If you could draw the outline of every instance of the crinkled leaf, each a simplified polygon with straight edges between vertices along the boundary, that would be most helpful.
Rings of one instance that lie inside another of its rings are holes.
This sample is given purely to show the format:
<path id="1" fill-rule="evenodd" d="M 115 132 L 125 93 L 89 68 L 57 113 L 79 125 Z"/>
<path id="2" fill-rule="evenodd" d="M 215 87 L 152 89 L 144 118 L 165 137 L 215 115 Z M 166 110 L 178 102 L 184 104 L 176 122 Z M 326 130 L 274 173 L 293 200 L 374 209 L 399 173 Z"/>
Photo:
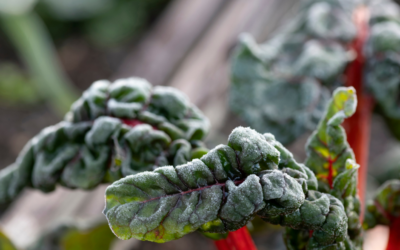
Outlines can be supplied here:
<path id="1" fill-rule="evenodd" d="M 337 175 L 345 169 L 346 159 L 354 159 L 354 154 L 346 139 L 346 134 L 344 130 L 340 125 L 343 121 L 354 113 L 356 109 L 357 101 L 355 89 L 351 87 L 347 88 L 341 87 L 334 91 L 332 99 L 330 101 L 326 111 L 317 128 L 309 138 L 306 146 L 307 156 L 305 163 L 316 175 L 319 182 L 319 189 L 325 191 L 329 191 L 333 184 L 333 182 Z"/>
<path id="2" fill-rule="evenodd" d="M 343 201 L 347 198 L 356 196 L 357 192 L 358 173 L 359 165 L 355 163 L 355 161 L 351 159 L 347 159 L 346 163 L 345 164 L 345 170 L 340 173 L 334 180 L 332 189 L 331 194 L 340 199 Z"/>
<path id="3" fill-rule="evenodd" d="M 65 121 L 53 126 L 43 129 L 42 132 L 29 141 L 15 163 L 10 167 L 0 171 L 0 203 L 4 203 L 14 198 L 25 187 L 32 187 L 47 192 L 53 191 L 58 184 L 71 188 L 91 189 L 103 182 L 112 182 L 124 176 L 148 170 L 152 170 L 158 166 L 183 164 L 192 159 L 192 150 L 197 147 L 198 142 L 189 140 L 202 139 L 207 130 L 208 122 L 196 107 L 190 104 L 185 96 L 176 90 L 169 88 L 157 87 L 153 89 L 146 80 L 135 78 L 118 80 L 112 84 L 107 81 L 96 81 L 73 106 Z"/>
<path id="4" fill-rule="evenodd" d="M 359 165 L 355 163 L 355 161 L 349 158 L 347 159 L 345 167 L 346 169 L 337 176 L 334 181 L 332 191 L 331 189 L 331 194 L 340 200 L 344 205 L 348 219 L 348 231 L 349 239 L 346 244 L 351 246 L 350 250 L 351 249 L 361 249 L 362 243 L 362 228 L 360 218 L 361 209 L 360 208 L 360 202 L 357 191 L 358 177 L 358 173 Z"/>
<path id="5" fill-rule="evenodd" d="M 338 199 L 343 203 L 347 217 L 347 233 L 345 238 L 345 242 L 338 245 L 338 249 L 361 249 L 362 243 L 362 233 L 361 224 L 359 219 L 360 209 L 360 203 L 357 192 L 358 172 L 359 166 L 355 163 L 353 152 L 346 139 L 346 134 L 344 130 L 341 126 L 341 123 L 355 112 L 357 103 L 355 90 L 352 88 L 339 88 L 335 90 L 325 113 L 318 126 L 316 131 L 311 135 L 306 145 L 307 155 L 305 163 L 317 175 L 319 190 L 329 193 Z M 313 241 L 311 238 L 308 244 L 313 245 Z"/>
<path id="6" fill-rule="evenodd" d="M 296 163 L 289 152 L 269 134 L 261 135 L 251 129 L 239 127 L 232 132 L 228 140 L 228 145 L 219 145 L 200 158 L 174 168 L 169 166 L 158 168 L 152 172 L 145 172 L 123 178 L 109 186 L 106 191 L 106 206 L 104 212 L 114 233 L 121 239 L 135 238 L 157 242 L 165 242 L 176 239 L 196 230 L 209 233 L 224 233 L 241 228 L 256 215 L 269 222 L 319 232 L 314 238 L 317 246 L 323 246 L 344 240 L 347 228 L 347 218 L 342 204 L 335 197 L 315 191 L 309 191 L 307 183 L 311 183 L 310 187 L 316 188 L 315 176 L 304 165 Z M 280 151 L 285 152 L 284 156 L 280 159 Z"/>
<path id="7" fill-rule="evenodd" d="M 103 80 L 95 82 L 87 91 L 85 91 L 81 98 L 72 105 L 71 111 L 67 114 L 66 119 L 74 123 L 85 121 L 92 121 L 99 117 L 104 115 L 146 123 L 168 134 L 173 140 L 181 138 L 188 140 L 201 140 L 208 131 L 209 123 L 202 113 L 191 103 L 185 95 L 177 90 L 170 87 L 157 86 L 153 88 L 146 80 L 139 78 L 130 78 L 126 79 L 120 79 L 111 84 L 107 81 Z"/>
<path id="8" fill-rule="evenodd" d="M 264 134 L 265 139 L 275 147 L 280 153 L 280 160 L 278 166 L 278 168 L 284 172 L 292 177 L 298 179 L 296 180 L 301 181 L 302 185 L 306 187 L 305 190 L 317 190 L 318 185 L 317 180 L 313 172 L 307 167 L 303 164 L 297 162 L 294 158 L 292 153 L 283 146 L 280 142 L 276 141 L 274 136 L 269 133 Z"/>

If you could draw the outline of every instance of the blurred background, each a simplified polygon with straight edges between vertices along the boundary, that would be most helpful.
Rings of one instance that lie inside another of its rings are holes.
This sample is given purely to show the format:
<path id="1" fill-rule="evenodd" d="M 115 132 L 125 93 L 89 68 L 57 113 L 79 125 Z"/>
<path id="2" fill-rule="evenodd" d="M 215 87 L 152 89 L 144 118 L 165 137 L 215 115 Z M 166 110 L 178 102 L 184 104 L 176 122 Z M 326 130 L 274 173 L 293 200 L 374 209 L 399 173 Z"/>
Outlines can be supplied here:
<path id="1" fill-rule="evenodd" d="M 210 120 L 212 129 L 206 142 L 209 147 L 225 142 L 232 129 L 245 124 L 228 109 L 229 73 L 229 58 L 241 32 L 250 33 L 259 43 L 267 40 L 280 26 L 288 21 L 300 7 L 298 0 L 127 0 L 0 0 L 0 168 L 4 168 L 13 162 L 25 143 L 43 128 L 59 122 L 73 101 L 96 80 L 136 76 L 145 78 L 154 85 L 168 85 L 183 91 L 205 114 Z M 71 191 L 61 188 L 54 192 L 46 195 L 37 191 L 27 191 L 7 209 L 3 207 L 0 226 L 19 248 L 24 249 L 31 245 L 44 233 L 62 223 L 77 223 L 81 225 L 95 223 L 104 219 L 101 212 L 104 205 L 103 197 L 105 185 L 91 192 Z M 371 134 L 369 190 L 374 190 L 380 181 L 376 177 L 398 162 L 400 146 L 388 133 L 379 117 L 374 117 Z M 163 245 L 135 240 L 111 242 L 111 249 L 213 249 L 213 243 L 199 234 L 195 233 L 178 240 Z M 260 226 L 255 220 L 249 227 L 259 250 L 284 249 L 280 228 L 264 224 Z M 304 146 L 308 134 L 289 146 L 300 163 L 305 157 Z M 378 226 L 376 236 L 367 237 L 367 242 L 385 241 L 386 228 Z M 371 243 L 368 249 L 379 249 Z"/>

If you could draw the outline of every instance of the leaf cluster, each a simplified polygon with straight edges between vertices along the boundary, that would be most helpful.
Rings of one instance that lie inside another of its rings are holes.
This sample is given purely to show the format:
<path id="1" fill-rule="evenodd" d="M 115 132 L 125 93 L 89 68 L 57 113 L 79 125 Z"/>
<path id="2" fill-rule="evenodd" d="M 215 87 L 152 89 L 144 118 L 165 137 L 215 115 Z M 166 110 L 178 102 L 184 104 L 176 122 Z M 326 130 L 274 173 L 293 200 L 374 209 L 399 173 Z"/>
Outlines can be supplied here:
<path id="1" fill-rule="evenodd" d="M 80 99 L 73 104 L 71 110 L 66 116 L 66 120 L 56 125 L 46 128 L 39 134 L 29 141 L 14 164 L 0 172 L 0 203 L 4 203 L 14 198 L 25 187 L 32 187 L 47 192 L 53 191 L 57 184 L 72 188 L 90 189 L 103 182 L 112 182 L 124 176 L 147 170 L 152 170 L 157 166 L 182 164 L 190 160 L 194 149 L 199 150 L 199 142 L 208 131 L 208 121 L 196 107 L 191 104 L 183 94 L 176 90 L 166 87 L 152 87 L 146 80 L 137 78 L 117 80 L 113 85 L 106 81 L 97 81 L 86 91 Z"/>

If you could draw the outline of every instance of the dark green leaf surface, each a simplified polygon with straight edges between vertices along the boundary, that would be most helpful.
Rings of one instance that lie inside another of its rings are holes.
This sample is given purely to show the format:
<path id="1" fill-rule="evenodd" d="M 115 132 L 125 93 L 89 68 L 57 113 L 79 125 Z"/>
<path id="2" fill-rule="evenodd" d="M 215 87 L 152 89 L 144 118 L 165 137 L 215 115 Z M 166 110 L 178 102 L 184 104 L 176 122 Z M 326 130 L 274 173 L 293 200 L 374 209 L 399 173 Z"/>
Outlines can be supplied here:
<path id="1" fill-rule="evenodd" d="M 282 32 L 266 43 L 259 45 L 248 35 L 243 36 L 232 60 L 232 82 L 230 96 L 230 106 L 244 121 L 259 131 L 274 133 L 278 140 L 285 144 L 292 142 L 305 132 L 314 129 L 322 115 L 328 100 L 330 90 L 343 83 L 342 75 L 347 64 L 354 57 L 348 52 L 345 44 L 352 40 L 355 35 L 355 28 L 351 19 L 351 6 L 344 7 L 339 1 L 332 1 L 321 0 L 317 1 L 304 1 L 300 14 Z"/>
<path id="2" fill-rule="evenodd" d="M 181 138 L 188 140 L 202 140 L 208 130 L 209 125 L 208 121 L 198 109 L 192 104 L 189 101 L 185 95 L 174 88 L 161 86 L 152 87 L 146 80 L 139 78 L 117 79 L 113 84 L 104 80 L 95 82 L 88 90 L 84 92 L 81 98 L 73 104 L 71 110 L 66 116 L 66 120 L 74 123 L 86 121 L 92 121 L 101 116 L 111 116 L 123 119 L 134 119 L 151 125 L 159 130 L 163 131 L 174 140 Z"/>
<path id="3" fill-rule="evenodd" d="M 73 106 L 65 121 L 45 129 L 31 140 L 25 147 L 14 164 L 0 172 L 0 203 L 4 203 L 14 198 L 25 187 L 32 187 L 47 192 L 53 191 L 58 184 L 71 188 L 91 189 L 102 182 L 111 182 L 119 179 L 124 176 L 147 170 L 152 170 L 158 166 L 183 164 L 190 160 L 192 156 L 193 145 L 200 144 L 194 140 L 202 140 L 208 129 L 208 120 L 187 99 L 183 94 L 171 88 L 161 87 L 152 88 L 147 81 L 137 78 L 118 80 L 113 84 L 103 81 L 95 82 Z"/>
<path id="4" fill-rule="evenodd" d="M 157 242 L 165 242 L 176 239 L 196 230 L 208 233 L 224 233 L 241 228 L 256 215 L 271 223 L 302 229 L 316 230 L 312 240 L 313 247 L 325 246 L 339 243 L 344 240 L 347 229 L 347 218 L 341 201 L 330 195 L 311 190 L 317 188 L 316 178 L 308 168 L 296 162 L 288 151 L 269 134 L 262 135 L 251 129 L 239 127 L 233 130 L 228 140 L 228 146 L 220 145 L 210 151 L 201 158 L 176 167 L 167 166 L 158 168 L 152 172 L 145 172 L 123 178 L 109 186 L 106 191 L 106 206 L 104 212 L 114 233 L 121 239 L 135 238 Z"/>

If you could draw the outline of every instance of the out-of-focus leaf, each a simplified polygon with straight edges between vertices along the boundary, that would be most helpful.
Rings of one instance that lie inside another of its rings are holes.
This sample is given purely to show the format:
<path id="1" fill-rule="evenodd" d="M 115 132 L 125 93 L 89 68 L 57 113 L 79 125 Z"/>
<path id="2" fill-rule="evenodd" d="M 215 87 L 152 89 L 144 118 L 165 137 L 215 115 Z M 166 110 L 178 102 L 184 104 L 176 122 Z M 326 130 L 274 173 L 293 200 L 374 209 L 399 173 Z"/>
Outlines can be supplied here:
<path id="1" fill-rule="evenodd" d="M 394 1 L 390 0 L 382 0 L 378 1 L 372 1 L 370 5 L 369 12 L 370 10 L 370 24 L 371 24 L 388 21 L 395 21 L 400 15 L 400 9 L 398 5 L 399 4 Z"/>
<path id="2" fill-rule="evenodd" d="M 354 38 L 355 32 L 355 28 L 353 23 L 350 17 L 350 11 L 347 11 L 347 9 L 341 9 L 334 5 L 340 1 L 310 1 L 308 2 L 313 3 L 308 6 L 308 12 L 306 15 L 307 20 L 306 25 L 309 32 L 316 37 L 323 39 L 335 39 L 341 41 L 350 41 Z"/>
<path id="3" fill-rule="evenodd" d="M 369 38 L 365 46 L 365 55 L 367 62 L 365 69 L 365 78 L 367 86 L 377 102 L 379 108 L 377 109 L 384 118 L 389 128 L 397 139 L 400 139 L 400 111 L 399 107 L 400 85 L 400 51 L 398 45 L 400 41 L 400 7 L 392 1 L 383 0 L 385 1 L 377 1 L 371 6 L 370 33 Z"/>
<path id="4" fill-rule="evenodd" d="M 48 232 L 44 235 L 36 242 L 32 246 L 27 249 L 29 250 L 87 250 L 91 249 L 102 250 L 109 250 L 112 243 L 116 238 L 112 232 L 110 231 L 107 223 L 97 223 L 94 225 L 90 225 L 88 228 L 82 229 L 73 225 L 62 225 Z"/>
<path id="5" fill-rule="evenodd" d="M 43 4 L 45 4 L 51 11 L 53 15 L 60 19 L 73 20 L 77 20 L 86 19 L 94 16 L 100 13 L 109 7 L 114 2 L 111 0 L 84 0 L 86 1 L 74 0 L 63 1 L 53 0 L 41 0 Z"/>
<path id="6" fill-rule="evenodd" d="M 17 250 L 16 248 L 8 238 L 1 230 L 0 233 L 0 249 L 3 250 Z"/>
<path id="7" fill-rule="evenodd" d="M 145 172 L 123 178 L 109 186 L 106 191 L 106 206 L 104 212 L 114 233 L 121 239 L 135 238 L 157 242 L 165 242 L 176 239 L 196 230 L 209 233 L 224 233 L 241 228 L 256 215 L 271 223 L 302 229 L 315 230 L 309 247 L 321 247 L 339 243 L 344 240 L 347 228 L 347 218 L 342 203 L 333 196 L 308 189 L 308 184 L 317 189 L 315 177 L 305 166 L 295 162 L 290 153 L 269 134 L 261 135 L 251 129 L 239 127 L 233 130 L 228 140 L 228 146 L 220 145 L 210 151 L 201 158 L 176 167 L 162 167 L 150 172 Z"/>
<path id="8" fill-rule="evenodd" d="M 39 101 L 40 97 L 38 92 L 35 87 L 32 80 L 27 77 L 17 66 L 13 64 L 4 63 L 0 65 L 0 98 L 1 102 L 13 105 L 22 105 L 33 104 Z"/>
<path id="9" fill-rule="evenodd" d="M 342 75 L 347 64 L 353 57 L 345 45 L 355 37 L 355 28 L 352 22 L 350 11 L 342 8 L 340 1 L 320 1 L 305 1 L 301 12 L 292 25 L 274 38 L 264 44 L 258 45 L 250 36 L 243 36 L 239 45 L 233 57 L 232 74 L 232 82 L 230 94 L 230 106 L 243 120 L 256 129 L 260 131 L 273 133 L 279 141 L 285 144 L 292 142 L 305 132 L 315 128 L 322 115 L 328 99 L 330 90 L 343 83 Z"/>
<path id="10" fill-rule="evenodd" d="M 5 0 L 0 0 L 0 14 L 13 15 L 18 15 L 23 14 L 30 11 L 33 7 L 37 1 L 38 0 L 15 0 L 11 1 Z"/>
<path id="11" fill-rule="evenodd" d="M 15 163 L 10 167 L 0 171 L 0 203 L 4 203 L 14 198 L 25 187 L 32 187 L 47 192 L 53 191 L 58 184 L 71 188 L 91 189 L 103 182 L 112 182 L 124 176 L 148 170 L 152 170 L 158 166 L 183 164 L 191 159 L 193 150 L 190 140 L 202 140 L 208 130 L 208 121 L 196 107 L 191 104 L 183 94 L 171 88 L 161 87 L 152 88 L 148 82 L 142 79 L 132 78 L 123 80 L 117 80 L 113 85 L 106 81 L 98 81 L 73 105 L 66 121 L 47 128 L 28 142 Z"/>
<path id="12" fill-rule="evenodd" d="M 36 9 L 46 23 L 53 37 L 58 38 L 63 38 L 69 35 L 68 33 L 81 33 L 94 44 L 103 47 L 112 47 L 121 43 L 131 41 L 141 35 L 162 12 L 171 0 L 90 0 L 85 1 L 73 0 L 68 1 L 48 0 L 41 0 Z"/>
<path id="13" fill-rule="evenodd" d="M 95 43 L 102 46 L 111 46 L 123 42 L 129 41 L 129 39 L 135 38 L 144 32 L 155 18 L 162 13 L 162 11 L 168 4 L 171 0 L 148 0 L 144 1 L 140 0 L 114 0 L 112 5 L 105 11 L 85 22 L 84 28 L 89 38 Z"/>
<path id="14" fill-rule="evenodd" d="M 352 87 L 347 88 L 341 87 L 334 91 L 332 99 L 330 101 L 326 111 L 317 128 L 310 137 L 306 145 L 307 157 L 305 163 L 316 175 L 319 182 L 319 189 L 323 191 L 329 192 L 337 175 L 341 172 L 345 170 L 345 164 L 347 159 L 354 159 L 354 154 L 347 141 L 345 132 L 341 125 L 345 118 L 347 118 L 354 114 L 357 104 L 357 99 L 355 89 Z"/>
<path id="15" fill-rule="evenodd" d="M 393 220 L 400 217 L 400 180 L 391 180 L 384 183 L 379 189 L 375 195 L 372 201 L 367 204 L 363 226 L 366 230 L 374 227 L 377 225 L 390 225 Z"/>

